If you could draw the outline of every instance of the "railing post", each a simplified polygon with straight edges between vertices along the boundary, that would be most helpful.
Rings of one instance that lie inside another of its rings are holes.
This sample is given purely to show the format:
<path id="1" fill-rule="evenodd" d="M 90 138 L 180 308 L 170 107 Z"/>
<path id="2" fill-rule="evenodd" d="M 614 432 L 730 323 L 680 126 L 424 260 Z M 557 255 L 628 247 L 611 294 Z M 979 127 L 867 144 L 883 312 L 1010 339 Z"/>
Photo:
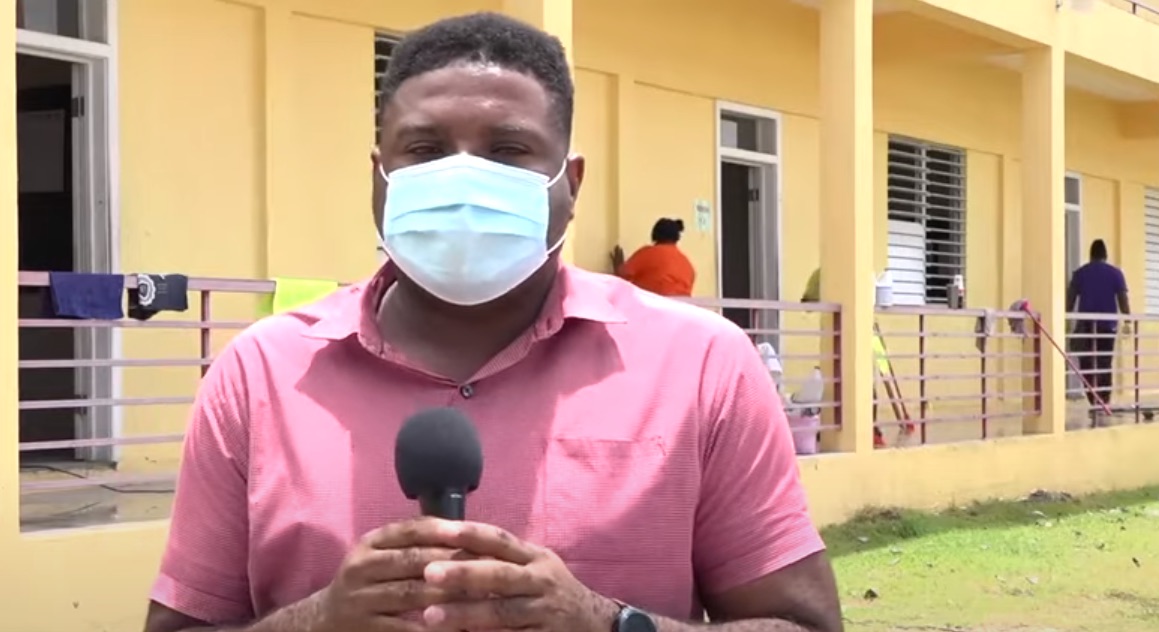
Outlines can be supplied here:
<path id="1" fill-rule="evenodd" d="M 1139 329 L 1145 321 L 1137 320 L 1132 328 L 1133 364 L 1133 381 L 1134 403 L 1135 423 L 1138 424 L 1142 422 L 1141 400 L 1140 387 L 1140 333 Z"/>
<path id="2" fill-rule="evenodd" d="M 981 400 L 981 439 L 988 439 L 988 402 L 989 396 L 987 375 L 988 371 L 987 354 L 988 352 L 987 335 L 984 324 L 983 330 L 980 334 L 980 378 Z"/>
<path id="3" fill-rule="evenodd" d="M 1033 410 L 1029 412 L 1031 417 L 1041 415 L 1043 408 L 1042 352 L 1043 348 L 1042 342 L 1043 334 L 1042 327 L 1036 322 L 1034 324 L 1034 334 L 1032 342 L 1033 355 L 1032 359 L 1033 375 L 1032 379 L 1034 396 L 1033 401 Z"/>
<path id="4" fill-rule="evenodd" d="M 200 341 L 200 357 L 203 362 L 201 366 L 201 376 L 204 377 L 209 369 L 209 364 L 204 362 L 212 358 L 211 331 L 210 322 L 212 317 L 211 310 L 211 292 L 208 290 L 201 290 L 199 298 Z"/>
<path id="5" fill-rule="evenodd" d="M 919 338 L 918 380 L 919 384 L 919 409 L 920 437 L 922 446 L 927 443 L 927 425 L 928 411 L 926 357 L 927 344 L 926 327 L 926 316 L 922 314 L 918 316 Z"/>

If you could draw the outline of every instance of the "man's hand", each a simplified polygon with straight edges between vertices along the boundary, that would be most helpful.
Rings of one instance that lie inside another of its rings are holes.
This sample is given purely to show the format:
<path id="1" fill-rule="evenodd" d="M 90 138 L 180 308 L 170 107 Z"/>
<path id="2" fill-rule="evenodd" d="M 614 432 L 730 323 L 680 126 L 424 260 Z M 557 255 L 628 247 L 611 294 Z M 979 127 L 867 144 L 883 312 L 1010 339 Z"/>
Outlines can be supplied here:
<path id="1" fill-rule="evenodd" d="M 458 548 L 480 559 L 433 562 L 426 566 L 424 576 L 429 586 L 440 590 L 453 601 L 448 603 L 439 599 L 423 611 L 423 619 L 428 625 L 449 630 L 481 630 L 533 628 L 538 630 L 580 632 L 609 632 L 618 607 L 613 601 L 598 595 L 584 586 L 574 577 L 560 558 L 548 549 L 522 541 L 500 528 L 476 523 L 450 523 L 450 536 L 442 542 L 443 546 Z"/>
<path id="2" fill-rule="evenodd" d="M 361 632 L 418 632 L 424 629 L 423 625 L 401 618 L 408 613 L 419 613 L 429 606 L 448 601 L 447 591 L 443 587 L 422 581 L 424 570 L 433 562 L 470 559 L 471 555 L 440 545 L 448 539 L 447 522 L 425 518 L 385 526 L 364 536 L 344 561 L 331 585 L 317 595 L 320 622 L 316 630 L 327 632 L 342 632 L 357 630 Z"/>

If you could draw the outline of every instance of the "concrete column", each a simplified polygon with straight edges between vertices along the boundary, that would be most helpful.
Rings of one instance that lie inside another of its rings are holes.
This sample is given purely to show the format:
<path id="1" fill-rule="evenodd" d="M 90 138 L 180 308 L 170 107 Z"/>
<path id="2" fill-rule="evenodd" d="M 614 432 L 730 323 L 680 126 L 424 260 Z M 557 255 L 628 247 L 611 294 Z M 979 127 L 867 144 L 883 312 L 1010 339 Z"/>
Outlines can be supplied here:
<path id="1" fill-rule="evenodd" d="M 16 108 L 15 54 L 15 12 L 9 2 L 0 13 L 0 50 L 10 51 L 0 63 L 0 550 L 11 550 L 5 543 L 16 538 L 19 531 L 19 482 L 17 445 L 19 441 L 17 369 L 18 355 L 17 307 L 18 295 L 17 291 L 18 241 Z M 0 569 L 0 585 L 8 585 L 3 578 L 7 573 Z M 18 564 L 0 564 L 0 567 L 16 568 Z"/>
<path id="2" fill-rule="evenodd" d="M 264 114 L 265 131 L 264 148 L 265 170 L 265 202 L 259 224 L 264 227 L 264 241 L 259 243 L 259 252 L 255 253 L 258 261 L 264 263 L 264 274 L 267 278 L 295 273 L 299 253 L 285 246 L 279 249 L 278 244 L 293 244 L 292 227 L 279 222 L 279 213 L 288 213 L 295 206 L 286 198 L 293 193 L 286 185 L 293 178 L 290 162 L 292 154 L 296 149 L 292 147 L 293 129 L 293 114 L 290 108 L 294 101 L 291 69 L 286 65 L 292 57 L 291 12 L 279 3 L 267 4 L 264 10 L 264 75 L 265 87 Z"/>
<path id="3" fill-rule="evenodd" d="M 627 248 L 625 241 L 630 232 L 626 225 L 627 209 L 641 208 L 632 197 L 634 193 L 628 182 L 635 162 L 632 152 L 637 151 L 637 147 L 632 136 L 635 130 L 636 104 L 636 81 L 631 75 L 619 74 L 615 78 L 614 143 L 615 166 L 613 171 L 617 203 L 616 225 L 612 227 L 615 243 Z"/>
<path id="4" fill-rule="evenodd" d="M 1044 328 L 1061 343 L 1065 332 L 1065 254 L 1064 249 L 1065 117 L 1065 51 L 1056 45 L 1026 51 L 1022 82 L 1022 292 L 1040 314 Z M 1024 434 L 1065 433 L 1066 409 L 1066 364 L 1061 355 L 1044 340 L 1041 364 L 1042 415 L 1027 417 L 1024 422 Z"/>
<path id="5" fill-rule="evenodd" d="M 574 70 L 573 38 L 573 0 L 503 0 L 502 12 L 537 27 L 558 38 L 562 43 L 568 55 L 569 66 Z M 568 263 L 574 263 L 574 226 L 569 229 L 568 238 L 561 248 L 561 258 Z"/>
<path id="6" fill-rule="evenodd" d="M 821 243 L 821 300 L 842 305 L 839 371 L 843 426 L 832 447 L 843 451 L 866 452 L 873 450 L 872 417 L 873 379 L 873 289 L 870 279 L 873 268 L 874 244 L 873 30 L 873 3 L 862 0 L 824 0 L 821 18 L 821 149 L 820 153 L 821 225 L 826 227 Z"/>

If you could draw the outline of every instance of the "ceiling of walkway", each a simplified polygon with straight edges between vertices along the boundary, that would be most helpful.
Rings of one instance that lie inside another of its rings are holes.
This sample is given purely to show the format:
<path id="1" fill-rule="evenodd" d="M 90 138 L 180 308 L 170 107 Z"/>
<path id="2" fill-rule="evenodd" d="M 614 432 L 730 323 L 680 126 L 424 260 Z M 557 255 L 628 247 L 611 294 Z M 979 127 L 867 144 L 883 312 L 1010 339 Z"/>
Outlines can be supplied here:
<path id="1" fill-rule="evenodd" d="M 958 61 L 979 61 L 1014 71 L 1021 71 L 1023 59 L 1017 46 L 1009 41 L 1001 42 L 978 31 L 970 32 L 927 16 L 903 11 L 904 0 L 876 0 L 875 7 L 875 62 L 881 64 L 903 63 L 907 61 L 939 59 Z M 1068 56 L 1066 77 L 1067 87 L 1115 101 L 1127 103 L 1150 102 L 1159 100 L 1159 86 L 1134 77 L 1074 56 Z M 823 0 L 789 0 L 794 3 L 818 9 Z"/>

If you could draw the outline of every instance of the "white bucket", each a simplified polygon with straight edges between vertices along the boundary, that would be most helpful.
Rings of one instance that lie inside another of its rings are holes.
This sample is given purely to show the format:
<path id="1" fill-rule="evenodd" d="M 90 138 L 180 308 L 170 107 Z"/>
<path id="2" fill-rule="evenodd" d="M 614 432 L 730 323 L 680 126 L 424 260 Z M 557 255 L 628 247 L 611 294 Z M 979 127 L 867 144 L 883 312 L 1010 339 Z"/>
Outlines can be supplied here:
<path id="1" fill-rule="evenodd" d="M 887 271 L 875 280 L 875 304 L 879 307 L 889 307 L 893 305 L 894 301 L 894 295 L 892 281 L 889 271 Z"/>
<path id="2" fill-rule="evenodd" d="M 811 455 L 818 453 L 818 436 L 821 424 L 821 417 L 814 415 L 803 415 L 789 414 L 788 419 L 794 443 L 796 455 Z"/>

